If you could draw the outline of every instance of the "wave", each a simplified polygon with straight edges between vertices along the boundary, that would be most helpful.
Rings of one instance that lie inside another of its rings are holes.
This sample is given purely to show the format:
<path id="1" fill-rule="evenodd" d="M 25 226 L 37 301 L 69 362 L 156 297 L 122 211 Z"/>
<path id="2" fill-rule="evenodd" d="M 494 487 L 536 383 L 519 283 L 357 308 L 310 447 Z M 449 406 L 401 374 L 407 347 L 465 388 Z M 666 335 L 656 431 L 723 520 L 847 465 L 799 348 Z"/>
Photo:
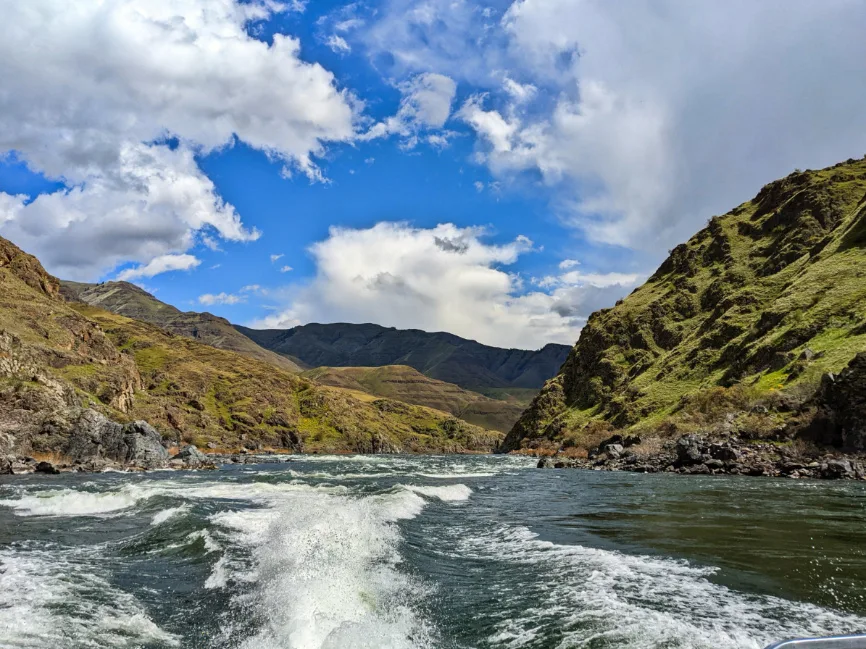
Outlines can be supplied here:
<path id="1" fill-rule="evenodd" d="M 227 555 L 214 565 L 207 585 L 224 589 L 235 581 L 253 584 L 252 594 L 235 595 L 235 607 L 244 618 L 261 618 L 265 622 L 240 644 L 241 649 L 275 649 L 282 646 L 298 649 L 419 649 L 433 647 L 433 631 L 412 603 L 423 600 L 427 591 L 421 583 L 400 569 L 399 547 L 402 539 L 397 521 L 417 517 L 426 505 L 425 495 L 449 502 L 467 499 L 471 491 L 463 485 L 423 487 L 397 486 L 389 492 L 365 496 L 341 495 L 308 488 L 300 493 L 285 495 L 267 508 L 217 513 L 210 519 L 232 539 L 231 551 L 241 547 L 250 551 L 250 563 L 244 564 L 241 557 Z M 227 631 L 228 642 L 238 641 Z"/>
<path id="2" fill-rule="evenodd" d="M 190 505 L 180 505 L 180 506 L 169 508 L 161 511 L 154 515 L 151 524 L 153 526 L 158 526 L 177 516 L 184 515 L 190 511 Z"/>
<path id="3" fill-rule="evenodd" d="M 451 484 L 453 485 L 436 486 L 398 485 L 414 493 L 430 497 L 434 497 L 446 502 L 463 501 L 468 500 L 472 492 L 470 488 L 462 484 Z"/>
<path id="4" fill-rule="evenodd" d="M 8 499 L 0 500 L 0 504 L 11 508 L 19 516 L 91 516 L 111 513 L 131 507 L 155 494 L 155 491 L 139 485 L 127 485 L 116 490 L 101 492 L 93 492 L 68 489 L 40 491 L 32 494 L 24 495 L 17 499 Z"/>
<path id="5" fill-rule="evenodd" d="M 267 502 L 274 497 L 290 492 L 308 489 L 307 485 L 297 482 L 282 483 L 260 482 L 243 483 L 226 481 L 214 482 L 190 482 L 166 480 L 145 485 L 139 484 L 127 484 L 117 488 L 99 492 L 71 489 L 38 491 L 15 498 L 0 499 L 0 505 L 10 507 L 17 516 L 43 516 L 66 517 L 112 515 L 132 508 L 154 497 L 165 496 L 189 500 L 219 499 L 258 502 Z M 155 514 L 152 524 L 157 526 L 182 511 L 182 505 Z M 315 488 L 336 491 L 345 491 L 346 487 L 321 485 Z"/>
<path id="6" fill-rule="evenodd" d="M 531 572 L 541 576 L 541 580 L 522 584 L 518 602 L 524 603 L 499 624 L 489 643 L 510 648 L 546 646 L 545 630 L 554 629 L 563 637 L 558 646 L 615 646 L 624 649 L 644 649 L 648 647 L 687 647 L 691 649 L 759 649 L 780 638 L 825 635 L 864 628 L 866 620 L 804 603 L 738 592 L 711 581 L 716 568 L 695 566 L 684 561 L 622 554 L 618 552 L 542 541 L 527 527 L 506 528 L 459 538 L 456 551 L 462 556 L 504 563 L 503 569 L 490 572 L 501 576 L 504 582 L 489 585 L 491 591 L 514 595 L 507 581 L 515 568 L 531 566 Z"/>
<path id="7" fill-rule="evenodd" d="M 96 562 L 83 560 L 67 551 L 65 556 L 57 551 L 50 552 L 31 550 L 25 554 L 12 551 L 0 551 L 0 625 L 2 646 L 38 649 L 46 647 L 105 647 L 132 648 L 159 643 L 163 646 L 180 646 L 175 636 L 162 630 L 148 617 L 143 608 L 133 596 L 115 588 L 101 575 Z"/>

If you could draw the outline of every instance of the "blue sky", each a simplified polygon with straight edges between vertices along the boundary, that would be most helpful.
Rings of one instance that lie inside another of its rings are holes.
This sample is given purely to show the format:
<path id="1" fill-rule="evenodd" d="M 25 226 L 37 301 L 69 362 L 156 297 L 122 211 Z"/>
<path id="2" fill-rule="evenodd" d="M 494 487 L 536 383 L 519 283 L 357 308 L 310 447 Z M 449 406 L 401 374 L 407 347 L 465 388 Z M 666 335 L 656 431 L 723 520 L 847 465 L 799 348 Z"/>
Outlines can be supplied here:
<path id="1" fill-rule="evenodd" d="M 310 321 L 347 321 L 442 330 L 496 345 L 536 348 L 550 341 L 573 343 L 590 312 L 613 303 L 649 275 L 671 247 L 697 230 L 708 218 L 750 198 L 766 182 L 797 168 L 819 167 L 866 152 L 863 5 L 848 0 L 727 3 L 725 7 L 660 0 L 597 3 L 584 0 L 313 2 L 178 0 L 82 2 L 73 13 L 61 0 L 35 0 L 27 9 L 12 3 L 0 31 L 0 68 L 9 91 L 0 95 L 0 233 L 41 258 L 50 272 L 81 281 L 131 279 L 184 310 L 205 310 L 254 326 L 287 327 Z"/>

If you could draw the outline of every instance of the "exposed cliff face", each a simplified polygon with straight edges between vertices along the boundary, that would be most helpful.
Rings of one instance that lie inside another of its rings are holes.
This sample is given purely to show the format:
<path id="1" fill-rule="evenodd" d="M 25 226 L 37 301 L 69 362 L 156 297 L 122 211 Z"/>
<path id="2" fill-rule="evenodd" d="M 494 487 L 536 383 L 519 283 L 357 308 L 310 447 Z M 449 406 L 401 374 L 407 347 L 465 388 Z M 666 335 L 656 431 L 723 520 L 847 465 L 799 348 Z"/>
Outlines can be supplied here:
<path id="1" fill-rule="evenodd" d="M 70 460 L 82 459 L 85 448 L 101 449 L 103 459 L 146 466 L 160 460 L 149 429 L 135 423 L 139 419 L 153 425 L 164 445 L 190 443 L 228 448 L 275 448 L 315 451 L 389 452 L 491 450 L 502 434 L 470 425 L 442 412 L 383 399 L 362 400 L 345 391 L 322 386 L 266 362 L 242 356 L 174 334 L 159 327 L 83 304 L 71 304 L 61 297 L 57 280 L 45 273 L 38 261 L 0 238 L 0 453 L 61 455 Z"/>
<path id="2" fill-rule="evenodd" d="M 472 390 L 487 388 L 540 388 L 545 380 L 557 372 L 568 352 L 568 346 L 551 344 L 537 351 L 495 348 L 446 333 L 433 333 L 417 330 L 399 330 L 372 324 L 310 324 L 286 330 L 254 330 L 243 327 L 236 328 L 263 347 L 300 361 L 309 367 L 374 367 L 392 365 L 407 365 L 430 377 Z"/>
<path id="3" fill-rule="evenodd" d="M 822 171 L 796 172 L 763 188 L 754 199 L 716 218 L 686 243 L 677 246 L 647 283 L 615 306 L 592 315 L 559 373 L 545 388 L 509 433 L 501 449 L 557 448 L 564 440 L 579 445 L 589 424 L 661 434 L 672 425 L 688 430 L 710 425 L 705 412 L 713 400 L 732 402 L 719 410 L 723 415 L 759 402 L 782 403 L 769 414 L 781 420 L 762 424 L 778 429 L 796 402 L 815 389 L 824 373 L 841 371 L 866 344 L 866 160 L 851 160 Z"/>

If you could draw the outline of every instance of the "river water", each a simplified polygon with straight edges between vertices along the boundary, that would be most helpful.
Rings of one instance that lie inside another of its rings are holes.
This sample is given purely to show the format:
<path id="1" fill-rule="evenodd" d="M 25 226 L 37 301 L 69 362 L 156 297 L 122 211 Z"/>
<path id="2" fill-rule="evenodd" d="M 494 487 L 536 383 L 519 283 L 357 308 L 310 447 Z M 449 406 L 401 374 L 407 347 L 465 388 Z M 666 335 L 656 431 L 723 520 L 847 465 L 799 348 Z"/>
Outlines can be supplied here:
<path id="1" fill-rule="evenodd" d="M 0 647 L 67 648 L 113 647 L 230 649 L 465 648 L 756 648 L 786 637 L 866 630 L 866 484 L 703 476 L 649 475 L 568 470 L 536 470 L 530 460 L 512 457 L 309 456 L 278 464 L 226 466 L 217 471 L 8 477 L 0 479 Z"/>

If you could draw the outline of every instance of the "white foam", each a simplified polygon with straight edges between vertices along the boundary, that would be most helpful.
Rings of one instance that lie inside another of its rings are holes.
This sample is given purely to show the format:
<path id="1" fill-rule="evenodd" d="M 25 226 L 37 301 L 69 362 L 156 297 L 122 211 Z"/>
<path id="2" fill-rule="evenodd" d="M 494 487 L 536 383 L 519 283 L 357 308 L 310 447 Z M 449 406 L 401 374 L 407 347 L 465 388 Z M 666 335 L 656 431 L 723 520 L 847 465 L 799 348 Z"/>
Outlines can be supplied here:
<path id="1" fill-rule="evenodd" d="M 226 481 L 214 482 L 190 482 L 165 480 L 148 484 L 127 484 L 109 491 L 97 492 L 69 489 L 39 491 L 14 498 L 0 499 L 0 504 L 11 508 L 18 516 L 94 516 L 117 513 L 129 509 L 150 498 L 157 496 L 169 496 L 188 500 L 209 499 L 221 499 L 260 502 L 267 502 L 283 494 L 310 489 L 307 485 L 299 483 L 275 483 L 263 482 L 239 483 Z M 171 508 L 172 514 L 161 512 L 154 517 L 153 524 L 163 523 L 162 515 L 169 516 L 179 514 L 178 508 Z M 345 491 L 345 487 L 334 487 L 320 486 L 319 489 L 329 489 L 333 491 Z"/>
<path id="2" fill-rule="evenodd" d="M 472 490 L 464 484 L 453 484 L 452 485 L 436 486 L 401 485 L 402 487 L 415 493 L 430 497 L 434 497 L 446 502 L 465 501 L 471 496 Z"/>
<path id="3" fill-rule="evenodd" d="M 151 525 L 157 526 L 162 524 L 174 517 L 185 514 L 190 511 L 189 505 L 180 505 L 182 506 L 173 507 L 159 512 L 153 517 Z"/>
<path id="4" fill-rule="evenodd" d="M 228 558 L 224 556 L 219 558 L 213 567 L 211 573 L 204 584 L 206 589 L 223 588 L 227 586 L 229 572 L 228 569 Z"/>
<path id="5" fill-rule="evenodd" d="M 96 493 L 69 489 L 42 491 L 12 499 L 0 500 L 0 504 L 12 508 L 17 515 L 24 516 L 90 516 L 110 513 L 129 508 L 154 493 L 149 490 L 139 486 L 128 485 L 114 491 Z"/>
<path id="6" fill-rule="evenodd" d="M 418 516 L 426 501 L 408 488 L 384 494 L 358 497 L 329 493 L 309 487 L 306 492 L 285 495 L 265 509 L 218 513 L 210 519 L 252 554 L 246 575 L 230 560 L 216 562 L 208 582 L 211 587 L 223 587 L 234 579 L 253 581 L 253 599 L 236 597 L 235 608 L 251 608 L 249 614 L 267 620 L 261 629 L 241 645 L 241 649 L 274 649 L 288 647 L 295 649 L 414 649 L 431 646 L 430 629 L 410 604 L 424 596 L 422 586 L 398 568 L 402 560 L 399 554 L 400 531 L 393 521 Z"/>
<path id="7" fill-rule="evenodd" d="M 149 617 L 134 597 L 111 586 L 93 563 L 82 564 L 63 555 L 60 550 L 50 552 L 34 550 L 19 554 L 12 551 L 0 551 L 0 646 L 39 649 L 50 647 L 107 647 L 130 648 L 157 643 L 172 646 L 180 645 L 176 637 L 160 629 Z"/>
<path id="8" fill-rule="evenodd" d="M 803 603 L 741 593 L 710 581 L 714 568 L 694 566 L 682 561 L 625 554 L 579 546 L 559 545 L 542 541 L 526 528 L 517 527 L 461 537 L 457 544 L 459 556 L 504 562 L 505 573 L 514 565 L 531 566 L 530 573 L 543 575 L 541 582 L 521 585 L 520 602 L 532 602 L 496 626 L 497 630 L 488 640 L 491 644 L 512 648 L 534 646 L 540 628 L 550 627 L 563 630 L 559 647 L 601 644 L 626 649 L 664 646 L 697 649 L 757 649 L 782 638 L 833 634 L 865 627 L 866 620 Z M 508 598 L 512 583 L 490 584 L 490 589 Z"/>
<path id="9" fill-rule="evenodd" d="M 419 473 L 418 476 L 433 479 L 450 479 L 469 478 L 492 477 L 498 474 L 491 472 L 468 472 L 456 471 L 452 473 Z"/>

